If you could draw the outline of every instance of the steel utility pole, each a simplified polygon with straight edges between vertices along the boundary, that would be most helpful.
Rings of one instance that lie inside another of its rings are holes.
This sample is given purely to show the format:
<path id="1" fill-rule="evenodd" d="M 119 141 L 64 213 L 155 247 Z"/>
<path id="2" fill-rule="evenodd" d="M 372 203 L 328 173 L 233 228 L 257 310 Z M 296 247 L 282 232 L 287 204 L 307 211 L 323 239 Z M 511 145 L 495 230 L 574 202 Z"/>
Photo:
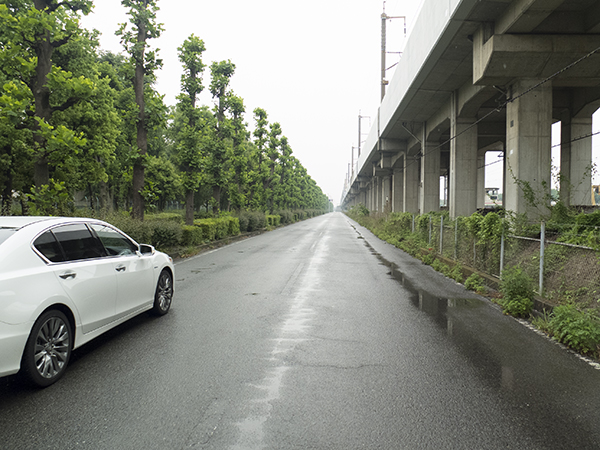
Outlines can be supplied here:
<path id="1" fill-rule="evenodd" d="M 387 20 L 400 18 L 404 20 L 404 35 L 406 38 L 406 16 L 388 16 L 385 12 L 385 0 L 383 3 L 383 12 L 381 16 L 381 81 L 381 100 L 382 102 L 386 92 L 386 86 L 388 85 L 388 81 L 386 79 L 386 71 L 390 68 L 386 68 L 386 37 L 387 33 L 386 28 L 386 24 Z"/>
<path id="2" fill-rule="evenodd" d="M 388 18 L 385 12 L 385 1 L 384 3 L 384 11 L 381 16 L 381 100 L 382 102 L 385 95 L 387 82 L 385 78 L 386 74 L 386 23 Z"/>

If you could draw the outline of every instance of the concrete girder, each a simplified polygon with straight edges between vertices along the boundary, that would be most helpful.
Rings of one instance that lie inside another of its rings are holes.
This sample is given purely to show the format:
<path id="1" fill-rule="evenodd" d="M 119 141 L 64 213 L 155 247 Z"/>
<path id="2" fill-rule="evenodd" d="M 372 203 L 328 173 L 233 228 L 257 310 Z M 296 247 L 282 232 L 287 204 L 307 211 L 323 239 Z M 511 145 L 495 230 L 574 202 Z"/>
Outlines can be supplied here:
<path id="1" fill-rule="evenodd" d="M 497 90 L 490 86 L 481 86 L 472 84 L 470 80 L 458 90 L 458 96 L 457 113 L 458 117 L 475 117 L 482 105 L 499 94 Z"/>
<path id="2" fill-rule="evenodd" d="M 496 20 L 494 28 L 496 33 L 500 34 L 511 33 L 523 33 L 530 32 L 543 22 L 554 10 L 564 2 L 564 0 L 515 0 L 509 6 L 503 15 Z"/>
<path id="3" fill-rule="evenodd" d="M 553 118 L 560 121 L 567 113 L 569 117 L 576 118 L 586 118 L 591 116 L 600 106 L 600 87 L 590 87 L 586 88 L 558 88 L 553 90 Z"/>
<path id="4" fill-rule="evenodd" d="M 450 128 L 451 104 L 451 97 L 449 94 L 447 101 L 442 108 L 439 108 L 435 114 L 428 118 L 426 127 L 428 132 L 426 137 L 427 141 L 438 142 L 440 141 L 441 134 Z"/>
<path id="5" fill-rule="evenodd" d="M 584 31 L 590 33 L 600 33 L 600 3 L 596 2 L 593 6 L 589 8 L 589 9 L 584 16 Z"/>
<path id="6" fill-rule="evenodd" d="M 392 169 L 396 169 L 401 168 L 403 167 L 401 163 L 402 162 L 405 155 L 406 155 L 406 151 L 401 151 L 392 156 L 391 161 L 391 165 Z"/>
<path id="7" fill-rule="evenodd" d="M 401 155 L 405 154 L 407 147 L 407 142 L 405 141 L 394 139 L 380 139 L 380 147 L 381 151 L 380 162 L 380 167 L 384 169 L 390 169 L 394 168 L 398 161 Z"/>
<path id="8" fill-rule="evenodd" d="M 544 79 L 555 74 L 570 64 L 600 47 L 600 35 L 494 35 L 487 42 L 483 43 L 483 33 L 481 29 L 474 35 L 473 48 L 473 83 L 481 85 L 496 85 L 505 86 L 515 79 L 532 78 Z M 553 86 L 595 86 L 600 84 L 600 54 L 594 54 L 580 62 L 577 66 L 577 70 L 565 71 L 553 79 Z"/>

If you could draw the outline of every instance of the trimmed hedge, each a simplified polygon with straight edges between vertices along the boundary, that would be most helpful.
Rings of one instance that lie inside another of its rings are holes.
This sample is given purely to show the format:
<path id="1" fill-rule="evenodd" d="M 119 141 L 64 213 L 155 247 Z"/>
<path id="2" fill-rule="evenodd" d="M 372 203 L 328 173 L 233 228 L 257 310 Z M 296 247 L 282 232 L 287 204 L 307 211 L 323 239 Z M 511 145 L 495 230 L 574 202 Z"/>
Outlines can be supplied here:
<path id="1" fill-rule="evenodd" d="M 274 214 L 267 215 L 263 212 L 257 211 L 242 211 L 236 216 L 227 215 L 217 218 L 208 218 L 196 219 L 193 226 L 184 225 L 184 216 L 180 213 L 169 213 L 147 214 L 145 222 L 132 219 L 128 213 L 123 211 L 110 214 L 105 220 L 122 230 L 139 243 L 150 244 L 160 249 L 166 249 L 179 246 L 193 246 L 219 239 L 240 234 L 240 232 L 249 232 L 290 223 L 312 217 L 324 213 L 320 211 L 297 211 L 281 210 Z"/>
<path id="2" fill-rule="evenodd" d="M 229 216 L 210 219 L 198 219 L 194 221 L 194 226 L 200 228 L 202 231 L 203 240 L 210 241 L 217 239 L 222 239 L 229 235 L 237 235 L 240 231 L 240 224 L 238 218 Z"/>
<path id="3" fill-rule="evenodd" d="M 152 230 L 152 234 L 150 243 L 157 248 L 173 247 L 179 245 L 182 240 L 182 234 L 183 234 L 181 225 L 171 220 L 155 220 L 146 222 Z"/>
<path id="4" fill-rule="evenodd" d="M 266 215 L 267 222 L 268 226 L 270 226 L 275 227 L 280 225 L 281 217 L 280 215 Z"/>
<path id="5" fill-rule="evenodd" d="M 181 244 L 185 246 L 193 246 L 201 244 L 203 241 L 203 235 L 202 228 L 196 226 L 190 225 L 184 225 L 182 228 L 182 239 Z"/>

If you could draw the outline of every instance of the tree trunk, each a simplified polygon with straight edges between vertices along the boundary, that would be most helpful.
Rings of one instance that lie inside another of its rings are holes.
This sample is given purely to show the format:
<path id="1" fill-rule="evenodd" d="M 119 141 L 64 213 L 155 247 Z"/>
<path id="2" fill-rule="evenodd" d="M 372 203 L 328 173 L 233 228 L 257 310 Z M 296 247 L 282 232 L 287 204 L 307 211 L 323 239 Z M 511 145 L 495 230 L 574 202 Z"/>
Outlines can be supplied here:
<path id="1" fill-rule="evenodd" d="M 136 141 L 139 153 L 138 157 L 134 163 L 133 172 L 133 206 L 131 216 L 136 219 L 144 220 L 144 199 L 142 193 L 144 186 L 145 169 L 144 164 L 144 158 L 147 153 L 147 137 L 145 107 L 144 94 L 144 77 L 145 73 L 144 60 L 144 53 L 146 42 L 146 27 L 142 20 L 137 24 L 138 28 L 138 43 L 142 44 L 141 56 L 136 61 L 134 83 L 135 98 L 139 109 L 137 125 L 137 134 Z"/>
<path id="2" fill-rule="evenodd" d="M 185 225 L 193 225 L 194 217 L 194 190 L 190 190 L 186 192 L 185 209 Z"/>
<path id="3" fill-rule="evenodd" d="M 220 212 L 221 191 L 221 190 L 220 186 L 213 186 L 213 197 L 215 201 L 215 203 L 213 207 L 213 213 L 217 216 Z"/>
<path id="4" fill-rule="evenodd" d="M 52 109 L 50 103 L 50 91 L 47 78 L 52 69 L 52 54 L 54 49 L 50 40 L 50 32 L 45 29 L 42 33 L 36 36 L 34 47 L 37 58 L 37 64 L 35 70 L 35 74 L 31 81 L 30 87 L 33 95 L 35 108 L 34 117 L 38 118 L 49 124 L 52 116 Z M 46 139 L 41 135 L 39 126 L 37 121 L 34 121 L 32 132 L 36 153 L 36 159 L 34 163 L 34 180 L 36 188 L 40 189 L 42 185 L 49 185 L 49 173 L 48 162 L 46 152 Z M 34 3 L 37 10 L 43 10 L 48 6 L 45 1 L 37 0 Z"/>
<path id="5" fill-rule="evenodd" d="M 106 212 L 112 211 L 113 207 L 110 196 L 109 188 L 107 183 L 101 180 L 99 184 L 100 194 L 100 208 L 103 213 Z"/>

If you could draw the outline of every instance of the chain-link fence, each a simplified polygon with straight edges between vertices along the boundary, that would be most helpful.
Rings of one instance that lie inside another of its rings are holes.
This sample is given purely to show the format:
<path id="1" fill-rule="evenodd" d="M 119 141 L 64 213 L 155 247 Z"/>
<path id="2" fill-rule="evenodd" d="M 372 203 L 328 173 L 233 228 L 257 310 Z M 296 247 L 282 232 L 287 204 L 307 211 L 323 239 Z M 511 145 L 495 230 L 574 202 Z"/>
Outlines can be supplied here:
<path id="1" fill-rule="evenodd" d="M 546 233 L 544 222 L 528 224 L 516 233 L 510 233 L 507 226 L 502 227 L 504 231 L 501 237 L 495 236 L 485 239 L 475 235 L 468 225 L 468 218 L 459 218 L 451 222 L 443 216 L 427 215 L 413 217 L 414 230 L 430 249 L 446 258 L 456 261 L 463 265 L 499 278 L 504 267 L 520 266 L 534 282 L 537 292 L 550 300 L 559 301 L 572 300 L 592 306 L 600 301 L 600 251 L 590 246 L 562 242 L 566 233 L 572 233 L 573 227 L 568 225 L 565 229 L 554 229 Z M 582 233 L 598 233 L 597 227 L 590 227 Z"/>

